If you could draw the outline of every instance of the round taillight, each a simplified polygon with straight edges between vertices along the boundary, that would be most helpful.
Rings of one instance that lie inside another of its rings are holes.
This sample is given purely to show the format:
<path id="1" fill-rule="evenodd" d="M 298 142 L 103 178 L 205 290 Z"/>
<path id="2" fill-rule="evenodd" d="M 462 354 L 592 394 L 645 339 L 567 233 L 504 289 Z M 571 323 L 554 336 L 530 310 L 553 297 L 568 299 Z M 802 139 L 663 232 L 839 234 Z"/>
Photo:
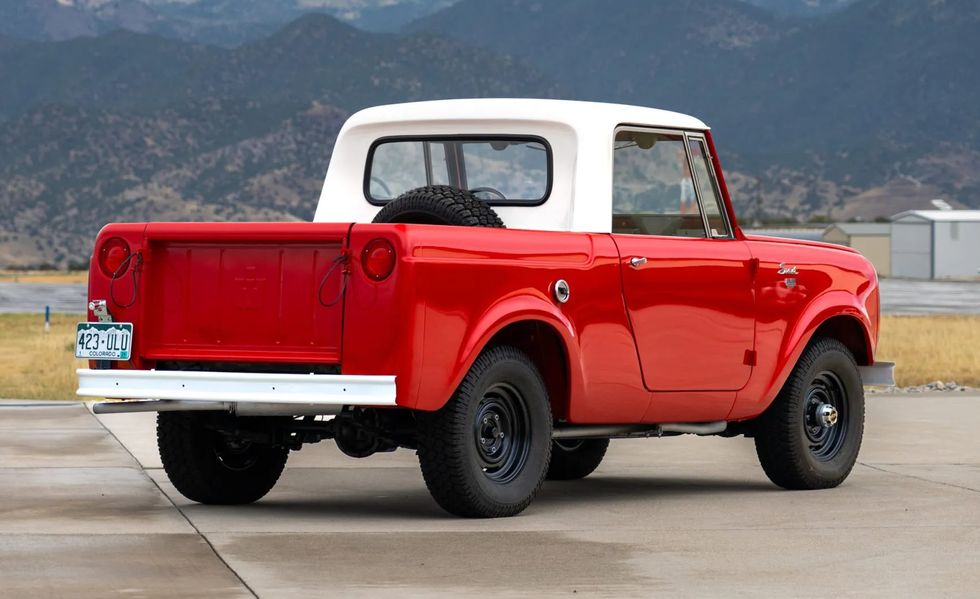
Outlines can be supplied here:
<path id="1" fill-rule="evenodd" d="M 111 277 L 117 272 L 125 261 L 130 255 L 131 251 L 127 242 L 121 238 L 115 237 L 106 241 L 100 249 L 98 261 L 100 268 L 105 275 Z"/>
<path id="2" fill-rule="evenodd" d="M 394 269 L 395 265 L 395 251 L 393 246 L 387 239 L 377 238 L 369 242 L 365 247 L 362 253 L 361 259 L 363 269 L 367 276 L 373 280 L 380 281 L 388 277 Z"/>

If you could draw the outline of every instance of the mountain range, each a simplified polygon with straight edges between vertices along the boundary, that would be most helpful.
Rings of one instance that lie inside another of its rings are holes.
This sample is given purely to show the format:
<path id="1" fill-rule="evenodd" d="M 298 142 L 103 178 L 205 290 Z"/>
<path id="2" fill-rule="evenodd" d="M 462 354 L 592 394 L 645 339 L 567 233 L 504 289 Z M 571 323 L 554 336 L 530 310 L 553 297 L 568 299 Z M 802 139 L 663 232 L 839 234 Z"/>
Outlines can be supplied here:
<path id="1" fill-rule="evenodd" d="M 919 204 L 926 195 L 945 195 L 964 204 L 980 206 L 980 184 L 975 168 L 964 166 L 980 158 L 980 71 L 980 3 L 975 0 L 860 0 L 839 5 L 834 12 L 806 19 L 785 17 L 745 3 L 723 0 L 664 2 L 620 0 L 613 12 L 597 0 L 566 0 L 562 2 L 461 0 L 456 5 L 410 24 L 409 30 L 453 37 L 534 65 L 564 86 L 563 93 L 571 97 L 650 105 L 696 114 L 714 127 L 724 160 L 737 171 L 738 200 L 752 217 L 888 216 L 854 206 L 853 198 L 878 187 L 900 189 L 893 211 Z M 479 32 L 461 31 L 459 22 L 480 22 Z"/>
<path id="2" fill-rule="evenodd" d="M 309 219 L 337 131 L 348 114 L 367 105 L 443 97 L 564 97 L 651 105 L 694 114 L 712 125 L 742 223 L 837 218 L 875 219 L 943 197 L 955 205 L 980 207 L 980 79 L 974 66 L 980 62 L 980 4 L 974 0 L 715 0 L 619 0 L 612 4 L 599 0 L 279 0 L 201 0 L 189 3 L 159 0 L 0 0 L 0 171 L 0 264 L 66 263 L 86 256 L 97 228 L 112 220 L 181 219 Z M 275 19 L 328 8 L 349 21 L 396 4 L 423 15 L 392 33 L 369 32 L 325 14 L 305 14 L 276 30 Z M 233 28 L 246 43 L 229 43 L 232 36 L 192 41 L 206 26 Z M 55 20 L 37 20 L 37 9 L 57 4 Z M 130 14 L 129 26 L 109 16 Z M 38 22 L 46 34 L 29 34 Z M 244 36 L 245 22 L 256 29 Z"/>
<path id="3" fill-rule="evenodd" d="M 456 0 L 0 0 L 0 34 L 36 41 L 62 41 L 79 37 L 91 37 L 117 29 L 153 34 L 186 41 L 231 47 L 267 36 L 288 23 L 306 14 L 327 14 L 364 30 L 375 31 L 395 31 L 411 21 L 451 5 Z"/>

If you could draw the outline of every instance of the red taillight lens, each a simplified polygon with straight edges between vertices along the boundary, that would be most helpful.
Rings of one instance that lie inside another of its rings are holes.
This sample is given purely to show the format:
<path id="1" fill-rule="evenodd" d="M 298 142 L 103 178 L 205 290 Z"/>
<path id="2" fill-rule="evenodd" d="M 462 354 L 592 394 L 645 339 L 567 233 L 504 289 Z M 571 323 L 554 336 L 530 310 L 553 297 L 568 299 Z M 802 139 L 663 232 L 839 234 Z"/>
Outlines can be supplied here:
<path id="1" fill-rule="evenodd" d="M 378 281 L 384 280 L 393 272 L 395 265 L 395 251 L 393 245 L 385 239 L 377 238 L 369 242 L 363 250 L 361 258 L 363 269 L 367 276 L 373 280 Z"/>
<path id="2" fill-rule="evenodd" d="M 117 272 L 123 263 L 130 255 L 131 250 L 127 242 L 121 238 L 113 237 L 106 241 L 102 246 L 99 252 L 98 261 L 100 268 L 105 275 L 111 277 Z"/>

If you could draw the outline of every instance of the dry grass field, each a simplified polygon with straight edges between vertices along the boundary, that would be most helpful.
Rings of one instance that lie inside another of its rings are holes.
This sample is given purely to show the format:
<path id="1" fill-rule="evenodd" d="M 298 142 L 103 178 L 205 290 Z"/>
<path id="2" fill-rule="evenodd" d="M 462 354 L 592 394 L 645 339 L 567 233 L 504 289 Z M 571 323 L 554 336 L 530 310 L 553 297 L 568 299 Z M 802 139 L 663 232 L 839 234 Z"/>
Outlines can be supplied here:
<path id="1" fill-rule="evenodd" d="M 879 351 L 879 358 L 898 362 L 897 376 L 899 385 L 906 386 L 924 384 L 940 380 L 980 387 L 980 316 L 885 316 L 882 321 Z M 35 399 L 75 399 L 75 369 L 87 363 L 73 357 L 74 328 L 79 316 L 53 315 L 51 330 L 45 334 L 41 315 L 0 315 L 0 398 Z"/>
<path id="2" fill-rule="evenodd" d="M 83 284 L 88 282 L 88 271 L 20 271 L 0 270 L 0 282 L 26 283 L 69 284 Z"/>
<path id="3" fill-rule="evenodd" d="M 925 384 L 939 380 L 956 382 L 962 385 L 980 387 L 980 316 L 937 315 L 933 316 L 882 316 L 878 353 L 879 359 L 897 362 L 896 376 L 898 385 L 905 386 Z"/>
<path id="4" fill-rule="evenodd" d="M 12 315 L 0 315 L 0 398 L 31 399 L 75 399 L 75 368 L 84 367 L 88 363 L 74 358 L 74 329 L 82 315 L 52 315 L 50 332 L 43 331 L 43 315 L 16 314 Z"/>

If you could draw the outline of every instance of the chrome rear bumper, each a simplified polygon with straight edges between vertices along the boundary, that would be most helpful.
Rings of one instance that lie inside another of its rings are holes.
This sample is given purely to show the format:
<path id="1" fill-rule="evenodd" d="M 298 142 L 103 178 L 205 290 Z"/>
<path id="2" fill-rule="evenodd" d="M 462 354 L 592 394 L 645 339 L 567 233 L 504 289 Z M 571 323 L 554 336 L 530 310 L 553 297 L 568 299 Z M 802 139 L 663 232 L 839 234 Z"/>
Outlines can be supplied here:
<path id="1" fill-rule="evenodd" d="M 165 400 L 158 402 L 137 401 L 97 404 L 95 410 L 101 412 L 152 411 L 154 406 L 172 406 L 179 401 L 187 409 L 227 409 L 240 405 L 274 411 L 280 405 L 282 413 L 334 413 L 344 406 L 396 407 L 395 376 L 376 376 L 254 373 L 246 372 L 222 372 L 94 369 L 78 369 L 78 396 L 128 400 Z"/>

